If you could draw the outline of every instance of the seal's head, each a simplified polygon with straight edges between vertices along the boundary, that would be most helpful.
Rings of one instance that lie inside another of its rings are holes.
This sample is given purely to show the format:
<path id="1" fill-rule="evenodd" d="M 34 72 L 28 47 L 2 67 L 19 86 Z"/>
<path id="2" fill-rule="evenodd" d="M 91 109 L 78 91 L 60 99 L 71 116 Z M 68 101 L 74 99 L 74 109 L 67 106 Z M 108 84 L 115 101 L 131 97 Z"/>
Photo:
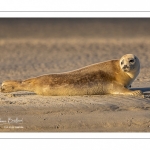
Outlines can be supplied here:
<path id="1" fill-rule="evenodd" d="M 139 74 L 140 68 L 140 64 L 139 60 L 135 55 L 131 54 L 127 54 L 123 56 L 122 56 L 120 60 L 120 66 L 122 70 L 123 71 L 127 73 L 129 75 L 133 77 L 137 76 Z"/>

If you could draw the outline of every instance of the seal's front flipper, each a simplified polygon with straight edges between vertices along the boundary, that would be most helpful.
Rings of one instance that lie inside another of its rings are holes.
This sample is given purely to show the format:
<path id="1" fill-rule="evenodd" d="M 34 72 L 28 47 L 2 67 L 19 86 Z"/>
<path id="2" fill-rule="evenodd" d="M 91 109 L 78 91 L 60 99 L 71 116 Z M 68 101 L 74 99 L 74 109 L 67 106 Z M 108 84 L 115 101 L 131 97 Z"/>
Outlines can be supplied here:
<path id="1" fill-rule="evenodd" d="M 124 87 L 120 84 L 115 83 L 113 87 L 115 87 L 113 90 L 112 94 L 116 94 L 125 95 L 140 96 L 143 96 L 144 95 L 142 91 L 140 90 L 133 90 L 135 91 L 131 90 L 130 90 Z"/>

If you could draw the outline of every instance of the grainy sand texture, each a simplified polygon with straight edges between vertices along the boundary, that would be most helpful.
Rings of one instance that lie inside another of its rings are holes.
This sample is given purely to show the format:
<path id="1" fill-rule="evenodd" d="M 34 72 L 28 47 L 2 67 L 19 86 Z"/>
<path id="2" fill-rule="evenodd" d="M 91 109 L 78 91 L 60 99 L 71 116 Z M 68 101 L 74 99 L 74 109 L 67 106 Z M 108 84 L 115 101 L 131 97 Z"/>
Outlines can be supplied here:
<path id="1" fill-rule="evenodd" d="M 132 85 L 132 89 L 139 89 L 143 91 L 145 95 L 145 98 L 140 97 L 109 95 L 73 96 L 40 96 L 30 92 L 0 93 L 0 131 L 3 132 L 7 131 L 8 132 L 149 132 L 150 130 L 150 46 L 150 19 L 118 19 L 89 19 L 91 18 L 83 19 L 58 19 L 47 18 L 39 19 L 8 19 L 10 18 L 4 19 L 0 18 L 0 83 L 6 80 L 15 80 L 19 79 L 23 80 L 29 78 L 45 74 L 65 72 L 69 71 L 95 63 L 105 61 L 112 59 L 118 59 L 123 55 L 129 53 L 133 53 L 140 59 L 141 65 L 141 72 Z"/>

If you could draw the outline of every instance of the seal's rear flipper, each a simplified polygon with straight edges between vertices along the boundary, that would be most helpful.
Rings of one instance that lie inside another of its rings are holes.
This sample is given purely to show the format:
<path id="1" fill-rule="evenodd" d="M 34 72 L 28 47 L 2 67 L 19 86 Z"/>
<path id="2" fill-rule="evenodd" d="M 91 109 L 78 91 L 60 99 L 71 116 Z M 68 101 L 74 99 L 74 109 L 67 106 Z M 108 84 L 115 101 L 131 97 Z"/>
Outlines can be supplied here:
<path id="1" fill-rule="evenodd" d="M 0 88 L 1 92 L 6 93 L 12 92 L 19 91 L 21 86 L 20 86 L 22 82 L 23 81 L 4 81 L 1 86 L 1 90 Z"/>

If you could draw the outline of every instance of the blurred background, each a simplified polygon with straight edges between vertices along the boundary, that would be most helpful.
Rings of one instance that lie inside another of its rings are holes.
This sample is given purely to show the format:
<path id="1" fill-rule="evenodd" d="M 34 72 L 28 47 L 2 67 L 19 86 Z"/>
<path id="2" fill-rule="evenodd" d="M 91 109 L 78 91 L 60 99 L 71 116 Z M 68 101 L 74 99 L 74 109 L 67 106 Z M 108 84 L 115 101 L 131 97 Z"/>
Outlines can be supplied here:
<path id="1" fill-rule="evenodd" d="M 24 79 L 44 74 L 57 73 L 69 71 L 95 63 L 112 59 L 119 59 L 123 55 L 127 53 L 132 53 L 138 56 L 141 62 L 141 70 L 143 74 L 140 74 L 140 78 L 144 78 L 145 74 L 150 75 L 150 73 L 148 70 L 150 67 L 150 19 L 146 18 L 110 18 L 82 18 L 78 19 L 72 18 L 40 18 L 1 18 L 0 21 L 0 83 L 4 80 L 13 79 Z"/>

